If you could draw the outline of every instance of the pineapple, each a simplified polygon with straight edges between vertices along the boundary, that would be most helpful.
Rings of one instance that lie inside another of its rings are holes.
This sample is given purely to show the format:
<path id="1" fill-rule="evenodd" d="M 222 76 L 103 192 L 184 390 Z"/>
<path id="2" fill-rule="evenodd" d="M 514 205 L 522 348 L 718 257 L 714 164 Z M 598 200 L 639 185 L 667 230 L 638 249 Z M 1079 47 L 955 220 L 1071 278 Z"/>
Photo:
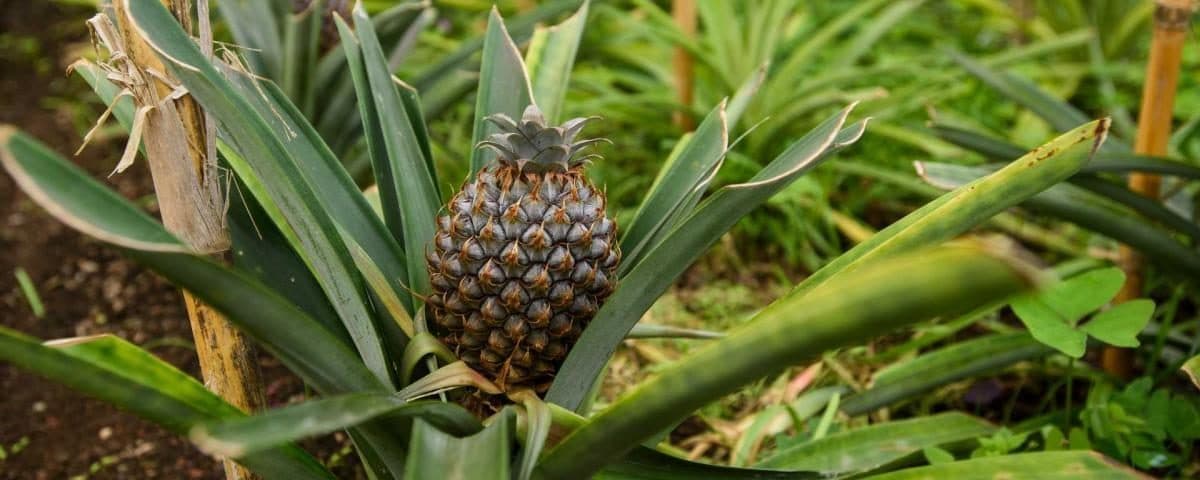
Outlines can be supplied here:
<path id="1" fill-rule="evenodd" d="M 580 155 L 582 149 L 605 139 L 574 140 L 589 118 L 577 118 L 558 126 L 548 126 L 538 107 L 530 105 L 518 123 L 502 113 L 486 118 L 501 129 L 478 145 L 495 150 L 499 157 L 456 193 L 440 217 L 432 248 L 427 253 L 427 265 L 433 292 L 426 303 L 434 321 L 430 330 L 464 362 L 487 376 L 505 391 L 526 388 L 544 395 L 564 357 L 615 286 L 617 266 L 620 258 L 615 221 L 606 214 L 606 196 L 584 176 L 583 165 L 596 155 Z"/>

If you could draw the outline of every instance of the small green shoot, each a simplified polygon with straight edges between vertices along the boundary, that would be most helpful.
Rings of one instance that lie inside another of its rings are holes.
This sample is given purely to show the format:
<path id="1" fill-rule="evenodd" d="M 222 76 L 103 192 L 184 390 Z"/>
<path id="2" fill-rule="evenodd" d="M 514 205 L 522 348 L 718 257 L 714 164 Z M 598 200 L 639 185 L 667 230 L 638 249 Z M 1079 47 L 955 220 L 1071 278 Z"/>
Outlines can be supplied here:
<path id="1" fill-rule="evenodd" d="M 17 267 L 14 271 L 18 284 L 32 311 L 37 318 L 43 318 L 45 314 L 45 309 L 34 283 L 26 271 L 22 267 Z"/>

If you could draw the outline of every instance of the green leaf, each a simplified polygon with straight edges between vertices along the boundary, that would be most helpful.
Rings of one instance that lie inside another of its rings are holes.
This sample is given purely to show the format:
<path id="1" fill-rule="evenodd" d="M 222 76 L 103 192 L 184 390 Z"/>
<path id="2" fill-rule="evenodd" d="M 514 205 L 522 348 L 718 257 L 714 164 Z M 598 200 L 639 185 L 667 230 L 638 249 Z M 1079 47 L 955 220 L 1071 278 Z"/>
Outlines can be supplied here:
<path id="1" fill-rule="evenodd" d="M 422 420 L 416 421 L 413 429 L 407 467 L 404 478 L 422 479 L 469 480 L 510 480 L 510 464 L 511 412 L 505 411 L 493 417 L 493 423 L 475 435 L 457 438 Z"/>
<path id="2" fill-rule="evenodd" d="M 394 280 L 382 283 L 366 282 L 373 292 L 380 298 L 397 297 L 405 307 L 411 305 L 412 299 L 404 280 L 406 276 L 405 254 L 334 155 L 300 113 L 277 86 L 269 82 L 259 82 L 241 73 L 224 69 L 227 76 L 242 95 L 254 105 L 261 117 L 267 120 L 278 135 L 300 134 L 287 143 L 289 154 L 328 212 L 338 212 L 336 219 L 338 230 L 349 252 L 351 242 L 357 245 L 384 277 Z M 273 287 L 286 292 L 294 286 L 290 275 L 275 277 Z M 231 164 L 245 165 L 245 161 L 227 148 L 219 148 Z M 248 174 L 244 180 L 250 193 L 264 189 Z M 278 224 L 283 224 L 282 213 L 276 210 L 272 216 Z M 350 252 L 355 265 L 360 267 L 362 262 Z M 400 322 L 404 319 L 393 314 L 393 320 Z"/>
<path id="3" fill-rule="evenodd" d="M 377 392 L 363 392 L 307 401 L 296 405 L 279 408 L 253 416 L 199 424 L 190 429 L 189 437 L 203 450 L 211 454 L 238 457 L 248 453 L 254 453 L 286 443 L 333 432 L 386 415 L 420 418 L 441 429 L 460 434 L 474 434 L 482 428 L 475 417 L 458 405 L 433 401 L 410 402 L 397 395 Z"/>
<path id="4" fill-rule="evenodd" d="M 922 450 L 923 456 L 930 465 L 937 465 L 954 462 L 955 458 L 953 454 L 941 448 L 935 446 L 933 447 L 927 447 Z"/>
<path id="5" fill-rule="evenodd" d="M 683 357 L 599 413 L 546 454 L 538 470 L 545 478 L 585 478 L 617 459 L 643 441 L 714 400 L 777 370 L 806 361 L 822 352 L 855 343 L 931 317 L 958 314 L 998 300 L 1030 287 L 1029 268 L 975 247 L 959 246 L 938 248 L 882 261 L 841 277 L 805 295 L 789 295 L 768 306 L 742 328 Z"/>
<path id="6" fill-rule="evenodd" d="M 243 274 L 226 269 L 203 257 L 169 251 L 151 240 L 164 239 L 173 240 L 163 227 L 126 200 L 92 179 L 88 174 L 25 135 L 12 131 L 6 142 L 0 137 L 0 160 L 22 187 L 39 194 L 30 196 L 50 212 L 63 211 L 78 205 L 77 212 L 88 214 L 80 221 L 97 223 L 67 224 L 104 241 L 125 248 L 130 256 L 190 291 L 227 316 L 249 334 L 259 340 L 307 382 L 326 392 L 380 389 L 382 385 L 372 379 L 357 356 L 315 321 L 273 292 Z"/>
<path id="7" fill-rule="evenodd" d="M 647 260 L 621 279 L 615 292 L 606 302 L 568 355 L 547 395 L 547 400 L 573 410 L 578 409 L 616 347 L 649 308 L 669 287 L 681 273 L 741 218 L 840 148 L 855 142 L 861 135 L 865 127 L 864 121 L 842 129 L 852 107 L 847 107 L 792 145 L 748 182 L 723 187 L 700 205 L 647 254 Z"/>
<path id="8" fill-rule="evenodd" d="M 1118 292 L 1125 282 L 1125 274 L 1121 269 L 1114 267 L 1090 270 L 1047 287 L 1036 295 L 1038 299 L 1045 303 L 1072 325 L 1076 325 L 1079 319 L 1107 304 Z"/>
<path id="9" fill-rule="evenodd" d="M 266 189 L 260 203 L 276 205 L 287 221 L 284 235 L 294 235 L 298 242 L 296 246 L 342 319 L 367 367 L 385 384 L 392 383 L 387 358 L 363 294 L 364 288 L 337 230 L 332 214 L 321 202 L 282 140 L 264 117 L 258 114 L 251 101 L 239 94 L 206 58 L 160 2 L 138 1 L 130 4 L 129 14 L 132 27 L 138 30 L 171 71 L 214 119 L 229 145 L 248 161 L 243 165 L 231 164 L 241 177 L 255 176 Z"/>
<path id="10" fill-rule="evenodd" d="M 243 52 L 255 73 L 270 78 L 279 78 L 283 70 L 283 54 L 281 30 L 277 22 L 276 12 L 272 10 L 270 1 L 238 0 L 216 0 L 215 4 L 224 22 L 229 28 L 236 43 L 244 48 Z"/>
<path id="11" fill-rule="evenodd" d="M 462 43 L 457 50 L 445 56 L 438 62 L 420 72 L 412 83 L 418 91 L 427 92 L 437 85 L 451 81 L 451 76 L 457 71 L 474 69 L 471 65 L 472 59 L 487 42 L 490 32 L 484 36 L 472 38 Z M 508 23 L 508 30 L 516 41 L 523 42 L 529 38 L 536 25 L 546 23 L 558 15 L 580 8 L 582 0 L 551 0 L 541 3 L 535 8 L 512 18 Z"/>
<path id="12" fill-rule="evenodd" d="M 324 54 L 316 70 L 316 91 L 321 93 L 322 101 L 318 103 L 313 122 L 317 129 L 331 146 L 340 155 L 352 153 L 362 139 L 362 118 L 354 113 L 357 108 L 355 86 L 343 48 L 334 48 Z M 395 70 L 411 49 L 417 37 L 433 20 L 436 15 L 428 2 L 401 2 L 372 17 L 372 21 L 391 68 Z M 342 158 L 355 178 L 363 178 L 362 172 L 354 170 L 348 159 Z"/>
<path id="13" fill-rule="evenodd" d="M 1106 199 L 1125 206 L 1151 221 L 1160 223 L 1166 227 L 1187 235 L 1194 241 L 1200 240 L 1200 227 L 1191 220 L 1175 212 L 1161 202 L 1130 190 L 1126 185 L 1087 174 L 1081 174 L 1072 178 L 1070 182 Z"/>
<path id="14" fill-rule="evenodd" d="M 847 398 L 843 401 L 841 410 L 848 416 L 859 416 L 902 400 L 910 399 L 939 387 L 961 380 L 970 378 L 1023 361 L 1037 358 L 1048 354 L 1051 350 L 1024 332 L 1016 332 L 986 336 L 952 344 L 944 348 L 924 353 L 910 360 L 890 365 L 876 373 L 870 388 Z"/>
<path id="15" fill-rule="evenodd" d="M 793 291 L 809 290 L 827 279 L 852 270 L 872 259 L 938 243 L 957 236 L 997 214 L 1073 175 L 1087 160 L 1087 156 L 1067 154 L 1071 147 L 1090 142 L 1093 148 L 1103 142 L 1109 123 L 1105 118 L 1077 127 L 1030 152 L 993 174 L 977 180 L 931 202 L 857 245 L 804 280 Z"/>
<path id="16" fill-rule="evenodd" d="M 585 1 L 576 13 L 562 22 L 552 27 L 537 27 L 532 36 L 525 59 L 532 87 L 533 98 L 550 124 L 557 124 L 560 120 L 560 116 L 569 81 L 570 75 L 588 15 L 589 2 Z"/>
<path id="17" fill-rule="evenodd" d="M 552 424 L 552 413 L 549 405 L 531 391 L 523 390 L 512 394 L 511 398 L 522 405 L 524 409 L 518 420 L 523 420 L 525 435 L 523 436 L 522 449 L 516 480 L 530 480 L 537 461 L 546 445 Z"/>
<path id="18" fill-rule="evenodd" d="M 101 186 L 87 175 L 42 144 L 12 127 L 3 124 L 0 128 L 0 162 L 26 194 L 58 219 L 75 229 L 106 242 L 125 247 L 158 252 L 184 252 L 190 249 L 171 235 L 156 221 L 112 191 Z M 86 184 L 89 188 L 77 188 L 80 183 Z"/>
<path id="19" fill-rule="evenodd" d="M 132 412 L 177 433 L 185 433 L 191 426 L 204 421 L 244 417 L 241 411 L 220 399 L 191 377 L 132 344 L 111 335 L 61 340 L 45 346 L 36 340 L 0 326 L 0 359 Z M 316 479 L 330 479 L 335 478 L 313 458 L 295 446 L 289 445 L 238 457 L 238 462 L 261 474 L 279 478 Z"/>
<path id="20" fill-rule="evenodd" d="M 1163 269 L 1194 278 L 1200 278 L 1200 255 L 1173 238 L 1170 233 L 1138 217 L 1126 208 L 1081 188 L 1067 184 L 1059 184 L 1023 202 L 1025 206 L 1043 213 L 1060 218 L 1119 241 L 1136 249 Z M 989 174 L 988 169 L 945 164 L 922 163 L 920 169 L 924 180 L 942 189 L 958 188 L 976 179 Z"/>
<path id="21" fill-rule="evenodd" d="M 526 107 L 534 101 L 529 78 L 519 50 L 508 33 L 497 8 L 493 7 L 489 18 L 486 36 L 483 45 L 482 60 L 476 102 L 472 140 L 473 147 L 493 133 L 497 133 L 499 128 L 484 119 L 490 115 L 503 114 L 518 120 Z M 496 153 L 488 149 L 473 148 L 470 163 L 472 175 L 494 160 Z"/>
<path id="22" fill-rule="evenodd" d="M 905 420 L 887 422 L 841 432 L 778 451 L 759 465 L 766 468 L 812 470 L 828 476 L 837 476 L 868 471 L 872 470 L 921 451 L 926 448 L 946 445 L 992 434 L 996 428 L 984 420 L 957 412 L 952 412 Z"/>
<path id="23" fill-rule="evenodd" d="M 1035 295 L 1027 295 L 1014 299 L 1011 304 L 1012 309 L 1025 325 L 1033 337 L 1044 344 L 1048 345 L 1073 358 L 1081 358 L 1086 350 L 1087 335 L 1081 331 L 1075 329 L 1073 323 L 1050 304 Z"/>
<path id="24" fill-rule="evenodd" d="M 311 1 L 303 11 L 283 17 L 283 29 L 281 59 L 282 71 L 274 78 L 288 97 L 292 99 L 307 116 L 312 117 L 315 97 L 314 85 L 317 62 L 323 19 L 324 1 Z"/>
<path id="25" fill-rule="evenodd" d="M 637 266 L 650 248 L 676 225 L 670 222 L 676 221 L 691 213 L 691 209 L 714 177 L 728 146 L 728 129 L 725 116 L 725 104 L 723 101 L 701 122 L 677 156 L 672 156 L 673 160 L 664 165 L 622 237 L 620 243 L 623 256 L 619 269 L 622 275 Z"/>
<path id="26" fill-rule="evenodd" d="M 1087 115 L 1069 104 L 1051 96 L 1027 80 L 1000 72 L 995 71 L 964 54 L 952 50 L 948 51 L 950 58 L 976 77 L 1008 98 L 1029 109 L 1049 123 L 1055 130 L 1064 131 L 1089 121 Z"/>
<path id="27" fill-rule="evenodd" d="M 343 22 L 338 22 L 343 45 L 355 82 L 360 111 L 364 124 L 385 220 L 394 236 L 404 244 L 408 269 L 408 287 L 418 294 L 429 292 L 428 277 L 423 267 L 426 247 L 436 230 L 436 213 L 440 206 L 435 177 L 403 102 L 389 69 L 369 19 L 359 3 L 354 12 L 355 33 L 351 33 Z M 415 305 L 411 305 L 409 313 L 415 312 Z"/>
<path id="28" fill-rule="evenodd" d="M 937 465 L 908 469 L 866 477 L 871 480 L 929 480 L 944 479 L 967 480 L 994 480 L 999 478 L 1053 480 L 1081 480 L 1094 479 L 1117 480 L 1139 480 L 1151 478 L 1097 453 L 1089 452 L 1066 451 L 1026 453 L 972 459 Z"/>
<path id="29" fill-rule="evenodd" d="M 1153 315 L 1155 308 L 1154 301 L 1147 299 L 1137 299 L 1119 304 L 1092 317 L 1081 329 L 1093 337 L 1111 345 L 1130 348 L 1139 346 L 1138 335 L 1145 327 Z"/>
<path id="30" fill-rule="evenodd" d="M 709 464 L 682 459 L 653 449 L 640 446 L 615 463 L 608 465 L 593 478 L 600 480 L 751 480 L 814 480 L 825 478 L 814 472 L 796 472 L 749 468 L 743 468 Z"/>

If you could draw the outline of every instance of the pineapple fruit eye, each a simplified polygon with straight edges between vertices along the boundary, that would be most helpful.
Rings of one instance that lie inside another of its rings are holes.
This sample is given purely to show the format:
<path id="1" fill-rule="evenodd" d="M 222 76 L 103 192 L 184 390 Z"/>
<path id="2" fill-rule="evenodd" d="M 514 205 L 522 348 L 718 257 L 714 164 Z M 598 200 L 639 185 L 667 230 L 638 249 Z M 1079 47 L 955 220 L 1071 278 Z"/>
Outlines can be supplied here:
<path id="1" fill-rule="evenodd" d="M 595 140 L 574 141 L 586 119 L 575 119 L 558 126 L 547 126 L 540 112 L 532 105 L 519 122 L 500 116 L 490 119 L 502 129 L 480 145 L 496 150 L 497 158 L 452 197 L 441 219 L 427 262 L 433 292 L 428 303 L 434 333 L 458 356 L 506 391 L 528 389 L 544 395 L 567 353 L 614 288 L 619 255 L 615 222 L 607 215 L 605 195 L 583 175 L 584 159 L 577 154 Z M 483 416 L 495 410 L 505 398 L 477 393 L 463 402 Z"/>

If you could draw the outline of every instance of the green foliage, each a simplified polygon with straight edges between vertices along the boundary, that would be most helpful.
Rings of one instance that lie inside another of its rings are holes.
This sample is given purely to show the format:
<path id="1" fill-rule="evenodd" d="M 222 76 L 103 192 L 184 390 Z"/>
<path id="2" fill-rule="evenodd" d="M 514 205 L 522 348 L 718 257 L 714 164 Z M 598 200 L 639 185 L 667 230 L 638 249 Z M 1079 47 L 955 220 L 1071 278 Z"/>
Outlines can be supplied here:
<path id="1" fill-rule="evenodd" d="M 1135 347 L 1139 345 L 1137 337 L 1149 321 L 1154 311 L 1154 302 L 1146 298 L 1125 302 L 1102 311 L 1096 312 L 1111 301 L 1125 281 L 1125 274 L 1119 269 L 1114 267 L 1089 271 L 1061 282 L 1035 294 L 1018 297 L 1012 301 L 1011 307 L 1015 313 L 1029 329 L 1034 338 L 1074 358 L 1080 358 L 1084 353 L 1088 336 L 1114 346 Z M 1085 316 L 1095 312 L 1089 320 L 1081 324 Z"/>
<path id="2" fill-rule="evenodd" d="M 316 10 L 288 16 L 286 2 L 217 2 L 231 35 L 244 46 L 248 68 L 272 83 L 203 57 L 154 0 L 134 0 L 133 19 L 165 58 L 168 68 L 219 123 L 221 157 L 244 196 L 230 212 L 237 261 L 230 268 L 193 256 L 147 217 L 23 134 L 0 134 L 0 158 L 24 189 L 70 225 L 110 243 L 221 310 L 315 389 L 320 398 L 248 418 L 222 414 L 169 425 L 211 451 L 228 454 L 271 476 L 325 475 L 289 442 L 345 428 L 373 478 L 809 478 L 819 475 L 859 475 L 869 478 L 1137 478 L 1087 450 L 1093 448 L 1146 470 L 1183 472 L 1200 424 L 1194 400 L 1143 379 L 1116 393 L 1095 375 L 1079 424 L 1002 428 L 958 412 L 865 424 L 862 416 L 886 406 L 925 414 L 964 381 L 995 372 L 1042 380 L 1061 374 L 1061 352 L 1079 358 L 1089 337 L 1114 346 L 1137 347 L 1141 331 L 1178 332 L 1151 322 L 1156 305 L 1148 298 L 1105 308 L 1124 279 L 1117 269 L 1090 270 L 1008 302 L 1040 279 L 1018 253 L 993 246 L 937 246 L 981 226 L 1033 224 L 1046 229 L 1035 245 L 1107 247 L 1103 240 L 1010 208 L 1032 206 L 1144 250 L 1156 261 L 1189 275 L 1200 264 L 1183 237 L 1200 237 L 1189 217 L 1120 190 L 1114 175 L 1132 170 L 1161 171 L 1194 180 L 1198 170 L 1184 162 L 1132 156 L 1116 141 L 1091 161 L 1068 146 L 1099 147 L 1109 122 L 1084 123 L 1130 84 L 1125 67 L 1106 65 L 1133 53 L 1148 9 L 1113 0 L 1088 11 L 1081 2 L 1038 2 L 1039 17 L 1024 19 L 1003 2 L 699 2 L 701 30 L 695 39 L 682 35 L 657 1 L 586 3 L 558 26 L 542 26 L 582 3 L 560 0 L 534 7 L 502 5 L 480 22 L 491 2 L 459 1 L 442 6 L 438 24 L 427 4 L 366 2 L 339 26 L 341 49 L 315 51 Z M 481 424 L 452 403 L 416 397 L 454 388 L 493 388 L 426 332 L 420 297 L 426 291 L 423 258 L 436 212 L 456 183 L 489 160 L 472 146 L 487 133 L 482 118 L 491 113 L 515 114 L 534 101 L 551 116 L 605 116 L 599 127 L 619 146 L 590 172 L 608 191 L 625 235 L 620 287 L 579 342 L 544 401 L 527 394 Z M 760 311 L 752 287 L 711 285 L 692 296 L 707 328 L 733 326 L 728 334 L 637 324 L 649 308 L 703 255 L 732 230 L 731 244 L 753 262 L 771 258 L 784 279 L 798 263 L 815 274 Z M 732 392 L 748 400 L 803 383 L 792 396 L 771 397 L 734 442 L 728 467 L 686 460 L 658 440 L 697 412 L 730 414 L 733 403 L 710 406 Z M 114 385 L 156 368 L 152 357 L 116 368 L 95 357 L 71 364 L 96 378 L 72 377 L 58 362 L 35 362 L 48 348 L 12 333 L 0 356 L 164 423 L 158 404 L 138 405 Z M 626 338 L 663 335 L 712 339 L 670 362 L 648 367 L 657 375 L 594 413 L 595 383 Z M 668 64 L 675 47 L 696 56 L 696 97 L 690 105 L 676 104 Z M 83 66 L 79 71 L 126 125 L 132 109 L 98 72 Z M 868 129 L 863 113 L 874 115 L 874 134 L 855 149 L 856 164 L 816 168 Z M 833 219 L 843 212 L 885 229 L 862 242 Z M 786 367 L 820 358 L 839 371 L 798 381 Z M 668 121 L 674 111 L 704 120 L 688 135 Z M 1062 101 L 1095 90 L 1108 102 L 1076 108 Z M 935 45 L 977 54 L 953 58 L 981 82 L 971 81 Z M 922 158 L 923 177 L 946 195 L 897 168 Z M 1003 168 L 980 167 L 968 150 L 1005 162 L 1022 157 Z M 1072 130 L 1028 156 L 1023 148 L 1059 131 Z M 1018 33 L 1027 42 L 996 55 L 986 53 L 1012 44 L 999 31 Z M 997 309 L 1006 302 L 1030 332 L 1020 331 Z M 934 129 L 913 117 L 936 105 Z M 374 180 L 377 194 L 363 196 L 354 183 Z M 1116 132 L 1130 130 L 1120 110 L 1113 109 Z M 1181 133 L 1176 150 L 1196 149 L 1197 142 Z M 898 336 L 862 347 L 870 339 L 898 329 Z M 891 183 L 857 179 L 866 170 Z M 932 200 L 909 215 L 914 197 Z M 1015 98 L 1016 104 L 1001 102 L 991 88 Z M 1057 61 L 1050 70 L 1033 67 L 1046 58 Z M 911 338 L 905 328 L 930 319 Z M 521 12 L 505 24 L 499 12 Z"/>
<path id="3" fill-rule="evenodd" d="M 1125 459 L 1138 468 L 1150 470 L 1173 469 L 1182 466 L 1193 453 L 1196 443 L 1200 438 L 1200 404 L 1194 395 L 1181 395 L 1162 388 L 1155 388 L 1150 378 L 1140 378 L 1118 391 L 1109 383 L 1096 384 L 1089 393 L 1086 405 L 1079 415 L 1092 447 L 1115 458 Z"/>

